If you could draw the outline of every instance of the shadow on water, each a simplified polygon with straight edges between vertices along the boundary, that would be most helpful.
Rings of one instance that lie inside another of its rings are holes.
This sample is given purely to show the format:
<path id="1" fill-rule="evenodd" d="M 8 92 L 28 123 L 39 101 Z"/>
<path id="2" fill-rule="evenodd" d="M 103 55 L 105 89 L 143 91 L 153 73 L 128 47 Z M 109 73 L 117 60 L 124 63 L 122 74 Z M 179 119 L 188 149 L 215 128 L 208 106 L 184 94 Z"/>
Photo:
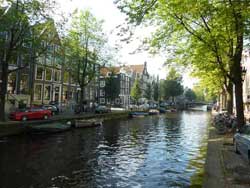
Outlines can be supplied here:
<path id="1" fill-rule="evenodd" d="M 144 187 L 148 188 L 183 187 L 199 187 L 201 183 L 203 166 L 205 158 L 207 130 L 207 124 L 210 116 L 204 112 L 182 112 L 136 119 L 107 121 L 103 126 L 89 129 L 79 129 L 60 134 L 45 136 L 23 136 L 7 138 L 0 140 L 0 187 L 9 188 L 32 188 L 30 187 L 39 188 L 50 187 L 67 188 L 90 187 Z"/>

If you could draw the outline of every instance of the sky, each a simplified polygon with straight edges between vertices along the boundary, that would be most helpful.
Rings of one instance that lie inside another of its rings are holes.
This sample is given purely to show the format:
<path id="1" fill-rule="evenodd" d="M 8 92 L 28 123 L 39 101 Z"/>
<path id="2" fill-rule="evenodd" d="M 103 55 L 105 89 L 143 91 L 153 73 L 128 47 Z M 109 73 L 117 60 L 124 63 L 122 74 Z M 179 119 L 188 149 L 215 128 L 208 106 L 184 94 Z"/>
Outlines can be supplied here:
<path id="1" fill-rule="evenodd" d="M 118 36 L 113 32 L 117 26 L 124 23 L 126 16 L 119 11 L 113 3 L 113 0 L 56 0 L 60 5 L 62 11 L 66 13 L 66 14 L 72 12 L 76 9 L 84 10 L 89 9 L 93 15 L 97 17 L 97 19 L 104 20 L 103 28 L 109 37 L 109 43 L 111 46 L 115 46 L 119 40 L 119 36 Z M 140 43 L 139 40 L 145 37 L 150 35 L 150 30 L 142 29 L 138 28 L 136 36 L 140 38 L 128 44 L 119 42 L 120 46 L 117 56 L 121 64 L 143 64 L 146 60 L 148 67 L 148 72 L 152 75 L 158 75 L 162 79 L 166 78 L 167 72 L 167 68 L 163 67 L 164 58 L 159 55 L 153 56 L 146 52 L 131 54 L 137 47 Z M 184 82 L 184 86 L 191 87 L 195 81 L 189 78 L 187 74 L 184 74 L 183 77 Z"/>

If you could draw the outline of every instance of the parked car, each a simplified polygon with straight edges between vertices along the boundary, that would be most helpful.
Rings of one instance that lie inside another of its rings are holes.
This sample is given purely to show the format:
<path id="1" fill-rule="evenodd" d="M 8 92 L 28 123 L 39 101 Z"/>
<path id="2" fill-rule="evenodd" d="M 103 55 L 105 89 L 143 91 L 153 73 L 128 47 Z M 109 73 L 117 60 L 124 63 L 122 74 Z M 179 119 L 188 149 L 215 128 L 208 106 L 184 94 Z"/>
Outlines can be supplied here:
<path id="1" fill-rule="evenodd" d="M 130 104 L 129 107 L 130 110 L 134 110 L 139 108 L 138 105 L 132 104 Z"/>
<path id="2" fill-rule="evenodd" d="M 49 105 L 55 106 L 56 107 L 58 112 L 60 111 L 59 106 L 59 105 L 58 101 L 51 101 L 50 100 Z"/>
<path id="3" fill-rule="evenodd" d="M 245 125 L 243 128 L 234 135 L 234 140 L 233 138 L 234 144 L 234 149 L 236 153 L 240 153 L 243 157 L 244 158 L 250 163 L 250 125 Z"/>
<path id="4" fill-rule="evenodd" d="M 146 103 L 141 105 L 138 107 L 142 110 L 148 110 L 149 108 L 149 104 Z"/>
<path id="5" fill-rule="evenodd" d="M 50 118 L 52 113 L 51 110 L 44 109 L 44 108 L 33 107 L 31 108 L 19 109 L 14 112 L 10 113 L 9 119 L 10 118 L 12 120 L 24 121 L 32 119 L 48 119 Z"/>
<path id="6" fill-rule="evenodd" d="M 99 113 L 99 114 L 103 113 L 107 113 L 111 112 L 111 109 L 105 106 L 97 106 L 95 110 L 95 113 Z"/>
<path id="7" fill-rule="evenodd" d="M 52 112 L 52 116 L 57 115 L 55 114 L 59 114 L 59 110 L 56 106 L 52 105 L 43 105 L 42 108 L 49 110 Z"/>

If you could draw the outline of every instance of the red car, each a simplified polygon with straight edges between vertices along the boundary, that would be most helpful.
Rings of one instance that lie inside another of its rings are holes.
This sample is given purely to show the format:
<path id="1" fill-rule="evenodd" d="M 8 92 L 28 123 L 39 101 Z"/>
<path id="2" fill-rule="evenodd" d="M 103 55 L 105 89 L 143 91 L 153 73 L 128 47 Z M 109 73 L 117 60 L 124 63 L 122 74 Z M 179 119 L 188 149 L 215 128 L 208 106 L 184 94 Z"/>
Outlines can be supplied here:
<path id="1" fill-rule="evenodd" d="M 20 109 L 14 112 L 10 113 L 9 119 L 10 118 L 12 120 L 19 120 L 25 121 L 31 119 L 46 119 L 50 118 L 52 114 L 51 110 L 47 110 L 42 108 L 32 107 L 33 108 Z"/>

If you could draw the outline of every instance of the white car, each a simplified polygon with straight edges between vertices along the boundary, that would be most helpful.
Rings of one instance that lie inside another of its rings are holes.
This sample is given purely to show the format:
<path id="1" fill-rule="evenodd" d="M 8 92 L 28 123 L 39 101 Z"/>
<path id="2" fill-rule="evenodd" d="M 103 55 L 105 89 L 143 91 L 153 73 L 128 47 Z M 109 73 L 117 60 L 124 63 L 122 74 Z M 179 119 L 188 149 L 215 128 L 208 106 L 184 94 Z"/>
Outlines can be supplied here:
<path id="1" fill-rule="evenodd" d="M 245 159 L 250 163 L 250 125 L 245 125 L 239 132 L 234 135 L 234 148 L 236 153 L 240 153 L 243 157 Z"/>
<path id="2" fill-rule="evenodd" d="M 148 110 L 149 108 L 149 104 L 143 104 L 138 107 L 143 110 Z"/>

